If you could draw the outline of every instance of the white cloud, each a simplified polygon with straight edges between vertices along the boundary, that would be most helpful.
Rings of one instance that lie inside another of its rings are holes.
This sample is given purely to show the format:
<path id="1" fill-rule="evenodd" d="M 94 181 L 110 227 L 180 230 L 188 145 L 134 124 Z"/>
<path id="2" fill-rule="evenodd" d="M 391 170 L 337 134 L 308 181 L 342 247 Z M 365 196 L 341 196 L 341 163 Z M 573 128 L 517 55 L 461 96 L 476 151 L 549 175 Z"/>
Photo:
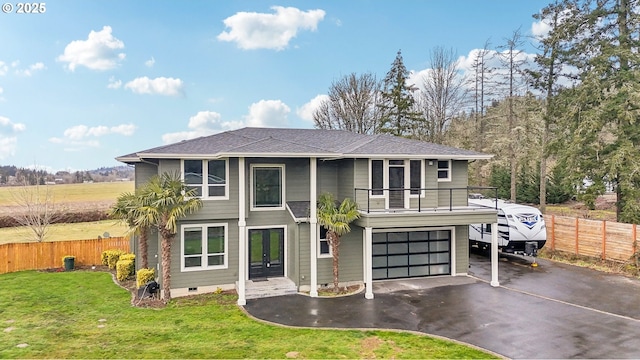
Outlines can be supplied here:
<path id="1" fill-rule="evenodd" d="M 107 86 L 107 88 L 112 89 L 119 89 L 122 85 L 122 81 L 120 80 L 116 80 L 113 76 L 109 78 L 109 82 Z"/>
<path id="2" fill-rule="evenodd" d="M 38 62 L 29 66 L 28 68 L 24 69 L 18 69 L 16 70 L 16 74 L 29 77 L 33 75 L 35 72 L 44 70 L 46 67 L 43 62 Z"/>
<path id="3" fill-rule="evenodd" d="M 102 30 L 97 32 L 92 30 L 89 34 L 87 40 L 76 40 L 69 43 L 65 48 L 64 53 L 57 58 L 58 61 L 67 62 L 69 70 L 74 71 L 77 66 L 81 65 L 93 70 L 107 70 L 115 68 L 124 59 L 126 55 L 119 51 L 125 47 L 123 42 L 112 35 L 112 28 L 109 26 L 104 26 Z"/>
<path id="4" fill-rule="evenodd" d="M 274 6 L 270 8 L 276 12 L 269 14 L 265 13 L 247 12 L 239 12 L 223 20 L 225 25 L 230 31 L 224 31 L 217 36 L 217 39 L 221 41 L 236 42 L 239 48 L 244 49 L 270 49 L 281 50 L 287 47 L 291 39 L 295 37 L 299 30 L 308 30 L 315 31 L 319 22 L 325 17 L 325 11 L 320 9 L 305 11 L 292 7 Z"/>
<path id="5" fill-rule="evenodd" d="M 531 32 L 533 36 L 537 38 L 544 37 L 548 34 L 551 29 L 551 27 L 548 23 L 543 20 L 538 21 L 534 22 L 532 24 Z"/>
<path id="6" fill-rule="evenodd" d="M 286 104 L 279 100 L 261 100 L 258 102 L 252 104 L 249 108 L 249 113 L 245 118 L 246 125 L 252 127 L 286 127 L 288 122 L 287 117 L 291 110 Z"/>
<path id="7" fill-rule="evenodd" d="M 9 118 L 2 116 L 0 116 L 0 126 L 10 128 L 11 131 L 15 132 L 19 132 L 23 131 L 27 128 L 24 124 L 20 123 L 16 123 L 12 122 Z"/>
<path id="8" fill-rule="evenodd" d="M 96 138 L 108 135 L 114 134 L 126 136 L 131 136 L 135 132 L 136 126 L 132 124 L 123 124 L 111 127 L 101 125 L 99 126 L 91 127 L 81 124 L 66 129 L 63 133 L 63 137 L 53 137 L 49 138 L 49 142 L 56 144 L 64 144 L 72 147 L 65 148 L 65 151 L 78 151 L 87 147 L 100 147 L 100 142 Z"/>
<path id="9" fill-rule="evenodd" d="M 6 75 L 8 71 L 8 67 L 7 64 L 1 61 L 0 62 L 0 76 L 4 76 Z"/>
<path id="10" fill-rule="evenodd" d="M 163 134 L 162 139 L 163 143 L 167 144 L 209 135 L 220 132 L 239 128 L 243 126 L 243 123 L 239 121 L 221 121 L 221 116 L 219 113 L 211 111 L 201 111 L 190 118 L 187 127 L 192 130 Z"/>
<path id="11" fill-rule="evenodd" d="M 155 62 L 155 61 L 154 57 L 150 57 L 152 58 L 150 59 L 145 62 L 145 66 L 149 67 L 150 68 L 154 66 Z"/>
<path id="12" fill-rule="evenodd" d="M 2 95 L 4 91 L 4 90 L 1 86 L 0 88 L 0 102 L 4 102 L 6 100 Z"/>
<path id="13" fill-rule="evenodd" d="M 322 94 L 324 95 L 318 95 L 302 106 L 302 107 L 298 108 L 296 112 L 299 117 L 304 120 L 313 123 L 313 114 L 319 106 L 322 101 L 330 99 L 328 95 Z"/>
<path id="14" fill-rule="evenodd" d="M 18 138 L 9 136 L 10 137 L 0 136 L 0 159 L 4 159 L 10 156 L 11 156 L 15 155 L 15 151 L 17 146 L 17 139 Z"/>
<path id="15" fill-rule="evenodd" d="M 153 79 L 149 79 L 148 77 L 140 77 L 128 82 L 125 86 L 125 88 L 129 89 L 135 93 L 142 94 L 156 94 L 170 96 L 182 95 L 183 85 L 183 81 L 178 78 L 171 78 L 161 77 Z"/>

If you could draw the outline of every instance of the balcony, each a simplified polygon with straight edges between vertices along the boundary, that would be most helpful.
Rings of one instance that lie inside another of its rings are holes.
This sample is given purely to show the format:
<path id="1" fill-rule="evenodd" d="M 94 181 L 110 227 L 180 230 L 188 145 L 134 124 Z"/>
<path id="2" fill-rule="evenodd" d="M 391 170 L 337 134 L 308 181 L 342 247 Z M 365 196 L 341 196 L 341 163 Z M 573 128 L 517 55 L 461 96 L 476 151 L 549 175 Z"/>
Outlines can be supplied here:
<path id="1" fill-rule="evenodd" d="M 497 207 L 497 200 L 489 207 L 468 202 L 469 198 L 482 199 L 497 199 L 497 187 L 465 187 L 463 188 L 378 188 L 374 189 L 360 188 L 355 188 L 354 199 L 362 213 L 370 214 L 391 213 L 429 213 L 446 211 L 451 212 L 459 211 L 488 210 L 495 211 Z"/>

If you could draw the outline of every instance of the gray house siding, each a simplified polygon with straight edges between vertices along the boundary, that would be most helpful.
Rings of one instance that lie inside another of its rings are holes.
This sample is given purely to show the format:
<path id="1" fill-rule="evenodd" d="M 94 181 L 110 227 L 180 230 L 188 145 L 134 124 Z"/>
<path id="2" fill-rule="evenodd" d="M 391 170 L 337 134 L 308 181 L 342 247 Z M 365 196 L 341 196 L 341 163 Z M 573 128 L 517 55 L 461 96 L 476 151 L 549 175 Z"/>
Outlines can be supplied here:
<path id="1" fill-rule="evenodd" d="M 455 241 L 456 246 L 455 250 L 456 258 L 456 267 L 455 272 L 461 274 L 468 272 L 469 264 L 469 245 L 468 230 L 468 226 L 456 226 L 455 229 Z"/>
<path id="2" fill-rule="evenodd" d="M 143 185 L 153 176 L 158 174 L 158 166 L 152 164 L 144 163 L 138 163 L 135 165 L 134 176 L 134 180 L 135 188 L 141 187 Z"/>
<path id="3" fill-rule="evenodd" d="M 334 194 L 338 194 L 338 173 L 339 169 L 338 165 L 338 161 L 317 161 L 317 194 L 321 194 L 326 192 Z"/>
<path id="4" fill-rule="evenodd" d="M 345 198 L 349 198 L 353 199 L 354 195 L 354 183 L 355 179 L 354 168 L 354 164 L 355 160 L 351 159 L 344 159 L 339 161 L 338 168 L 339 166 L 338 175 L 338 192 L 336 196 L 338 200 L 342 200 Z"/>
<path id="5" fill-rule="evenodd" d="M 238 232 L 237 219 L 228 219 L 224 220 L 213 220 L 204 222 L 192 221 L 191 220 L 180 222 L 179 229 L 181 225 L 209 223 L 226 223 L 228 232 L 227 269 L 204 270 L 198 271 L 181 271 L 181 236 L 179 231 L 175 241 L 172 245 L 171 254 L 171 288 L 196 288 L 199 286 L 210 286 L 228 284 L 233 284 L 237 280 L 238 268 L 238 240 L 239 236 Z"/>
<path id="6" fill-rule="evenodd" d="M 363 239 L 362 235 L 363 229 L 356 226 L 352 226 L 352 231 L 346 235 L 342 236 L 339 248 L 339 282 L 363 281 Z M 318 267 L 318 284 L 333 284 L 333 260 L 330 258 L 319 258 L 317 263 Z"/>
<path id="7" fill-rule="evenodd" d="M 438 187 L 440 189 L 438 196 L 438 205 L 441 207 L 448 207 L 450 204 L 450 195 L 452 199 L 451 206 L 467 206 L 468 202 L 468 195 L 465 189 L 468 185 L 468 163 L 465 161 L 452 161 L 451 177 L 451 181 L 446 181 L 438 182 Z M 459 189 L 457 190 L 447 191 L 447 189 Z"/>

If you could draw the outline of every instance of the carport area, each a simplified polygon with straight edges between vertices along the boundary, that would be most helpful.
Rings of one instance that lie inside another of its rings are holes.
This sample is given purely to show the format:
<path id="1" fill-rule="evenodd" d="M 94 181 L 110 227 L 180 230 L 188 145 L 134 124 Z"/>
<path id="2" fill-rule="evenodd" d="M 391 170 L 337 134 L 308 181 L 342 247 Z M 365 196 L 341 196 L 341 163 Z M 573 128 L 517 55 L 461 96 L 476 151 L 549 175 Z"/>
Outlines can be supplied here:
<path id="1" fill-rule="evenodd" d="M 640 280 L 538 259 L 539 267 L 533 268 L 521 257 L 501 256 L 499 269 L 500 287 L 491 287 L 491 265 L 489 257 L 471 253 L 469 276 L 425 278 L 374 282 L 375 299 L 366 301 L 363 294 L 334 298 L 312 298 L 301 294 L 269 298 L 248 300 L 245 309 L 256 318 L 285 325 L 311 327 L 404 329 L 442 336 L 478 346 L 510 358 L 640 358 Z"/>

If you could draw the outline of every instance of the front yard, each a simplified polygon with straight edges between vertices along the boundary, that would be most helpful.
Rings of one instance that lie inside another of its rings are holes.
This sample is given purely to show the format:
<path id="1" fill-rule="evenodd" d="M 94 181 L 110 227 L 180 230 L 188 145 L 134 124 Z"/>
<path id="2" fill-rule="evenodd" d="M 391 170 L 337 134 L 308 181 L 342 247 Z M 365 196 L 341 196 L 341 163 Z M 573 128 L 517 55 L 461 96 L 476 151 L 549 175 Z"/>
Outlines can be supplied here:
<path id="1" fill-rule="evenodd" d="M 428 337 L 389 331 L 359 331 L 296 329 L 268 325 L 252 320 L 236 304 L 236 295 L 216 294 L 176 299 L 163 309 L 139 308 L 130 305 L 131 294 L 114 283 L 109 273 L 85 271 L 63 272 L 56 273 L 28 271 L 0 275 L 0 358 L 325 358 L 490 358 L 488 354 L 457 344 Z"/>

